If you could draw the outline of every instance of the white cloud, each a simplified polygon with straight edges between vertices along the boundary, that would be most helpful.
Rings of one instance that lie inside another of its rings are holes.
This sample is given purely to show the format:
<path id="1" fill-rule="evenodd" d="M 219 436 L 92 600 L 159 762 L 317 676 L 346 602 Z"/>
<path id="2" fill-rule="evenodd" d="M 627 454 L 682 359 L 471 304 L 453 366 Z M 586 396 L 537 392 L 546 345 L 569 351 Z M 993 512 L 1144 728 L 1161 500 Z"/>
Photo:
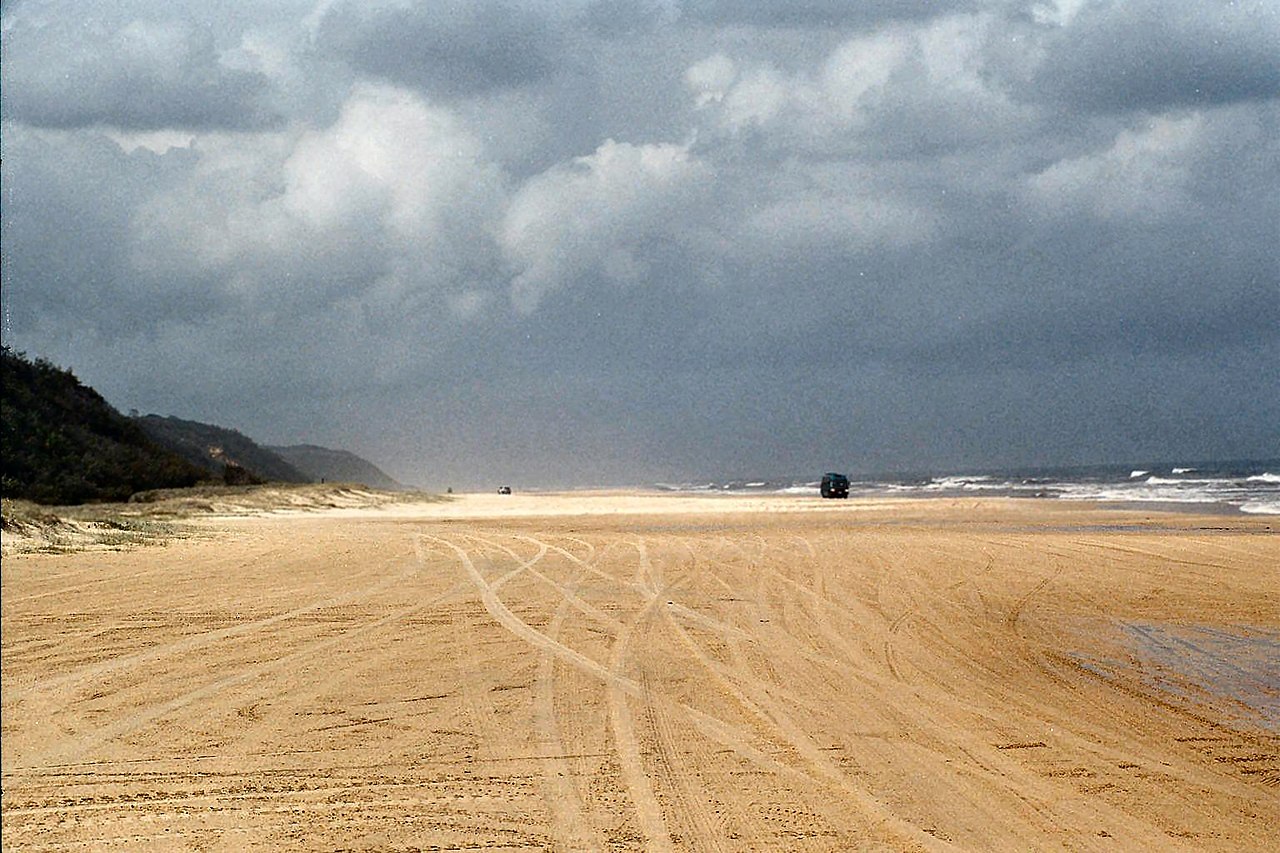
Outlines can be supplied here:
<path id="1" fill-rule="evenodd" d="M 718 53 L 700 61 L 687 69 L 684 76 L 685 83 L 695 93 L 697 106 L 701 107 L 721 101 L 737 76 L 737 66 L 729 57 L 722 53 Z"/>
<path id="2" fill-rule="evenodd" d="M 749 247 L 763 247 L 772 252 L 785 255 L 800 251 L 834 252 L 861 249 L 900 247 L 920 242 L 933 234 L 934 220 L 927 211 L 893 199 L 868 193 L 834 195 L 816 194 L 789 196 L 766 206 L 748 218 L 744 224 L 744 251 L 750 251 Z"/>
<path id="3" fill-rule="evenodd" d="M 863 141 L 877 139 L 883 143 L 957 147 L 1000 136 L 1012 126 L 1031 118 L 1030 110 L 1015 105 L 989 82 L 986 66 L 991 30 L 998 23 L 991 15 L 954 15 L 913 25 L 900 24 L 848 38 L 813 65 L 785 74 L 768 63 L 745 64 L 719 53 L 688 68 L 684 80 L 715 129 L 733 136 L 751 127 L 764 132 L 776 147 L 791 150 L 852 151 Z"/>
<path id="4" fill-rule="evenodd" d="M 793 82 L 787 80 L 772 67 L 762 66 L 746 72 L 722 97 L 722 120 L 735 131 L 754 125 L 763 126 L 773 122 L 796 96 Z"/>
<path id="5" fill-rule="evenodd" d="M 1069 26 L 1088 0 L 1046 0 L 1032 6 L 1031 11 L 1033 18 L 1037 23 L 1052 24 L 1058 26 Z"/>
<path id="6" fill-rule="evenodd" d="M 130 153 L 140 148 L 159 154 L 163 154 L 174 148 L 189 148 L 196 137 L 192 132 L 169 130 L 147 131 L 136 132 L 107 129 L 103 133 L 118 145 L 125 153 Z"/>
<path id="7" fill-rule="evenodd" d="M 1191 169 L 1205 121 L 1198 113 L 1180 118 L 1158 118 L 1139 129 L 1121 131 L 1106 150 L 1058 162 L 1027 180 L 1026 191 L 1029 199 L 1038 210 L 1047 215 L 1072 215 L 1085 212 L 1103 219 L 1127 219 L 1153 221 L 1175 214 L 1184 216 L 1191 201 L 1188 190 Z"/>
<path id="8" fill-rule="evenodd" d="M 592 154 L 554 167 L 528 181 L 514 197 L 506 215 L 502 240 L 508 258 L 517 273 L 512 284 L 512 301 L 520 312 L 531 312 L 546 294 L 571 282 L 575 277 L 594 271 L 618 281 L 636 281 L 644 276 L 643 242 L 659 234 L 678 235 L 692 191 L 709 176 L 705 167 L 689 154 L 688 146 L 668 144 L 635 145 L 607 140 Z"/>
<path id="9" fill-rule="evenodd" d="M 135 218 L 136 263 L 156 276 L 192 274 L 218 282 L 242 299 L 307 303 L 314 309 L 332 299 L 378 293 L 381 301 L 397 296 L 404 305 L 497 285 L 498 255 L 493 236 L 506 197 L 502 170 L 487 160 L 482 146 L 452 114 L 402 90 L 383 86 L 360 86 L 351 94 L 333 125 L 288 133 L 199 139 L 192 148 L 200 159 L 185 181 L 152 199 Z"/>
<path id="10" fill-rule="evenodd" d="M 479 142 L 446 110 L 429 107 L 413 95 L 393 88 L 368 86 L 359 88 L 347 102 L 333 127 L 304 134 L 282 168 L 286 187 L 282 200 L 285 209 L 310 225 L 322 228 L 341 225 L 355 216 L 380 215 L 392 233 L 404 240 L 429 240 L 441 230 L 445 219 L 458 215 L 460 205 L 472 219 L 477 205 L 482 208 L 496 201 L 501 185 L 500 174 L 486 162 Z"/>
<path id="11" fill-rule="evenodd" d="M 831 107 L 841 118 L 850 119 L 854 118 L 863 99 L 884 89 L 895 74 L 913 55 L 916 44 L 908 33 L 897 31 L 887 31 L 849 40 L 836 49 L 826 61 L 821 73 L 821 88 Z"/>

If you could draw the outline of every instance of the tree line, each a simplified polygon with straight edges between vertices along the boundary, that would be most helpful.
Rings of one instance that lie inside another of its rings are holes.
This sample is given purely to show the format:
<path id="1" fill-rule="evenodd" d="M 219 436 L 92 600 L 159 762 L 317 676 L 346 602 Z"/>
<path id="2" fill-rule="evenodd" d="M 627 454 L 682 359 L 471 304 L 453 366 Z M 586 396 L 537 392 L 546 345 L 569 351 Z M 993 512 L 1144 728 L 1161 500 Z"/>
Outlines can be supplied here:
<path id="1" fill-rule="evenodd" d="M 187 487 L 211 478 L 208 472 L 153 443 L 136 423 L 114 409 L 97 391 L 85 385 L 71 372 L 39 357 L 33 360 L 5 345 L 0 383 L 0 494 L 7 498 L 20 498 L 47 504 L 71 504 L 100 501 L 124 501 L 137 492 L 150 489 Z"/>

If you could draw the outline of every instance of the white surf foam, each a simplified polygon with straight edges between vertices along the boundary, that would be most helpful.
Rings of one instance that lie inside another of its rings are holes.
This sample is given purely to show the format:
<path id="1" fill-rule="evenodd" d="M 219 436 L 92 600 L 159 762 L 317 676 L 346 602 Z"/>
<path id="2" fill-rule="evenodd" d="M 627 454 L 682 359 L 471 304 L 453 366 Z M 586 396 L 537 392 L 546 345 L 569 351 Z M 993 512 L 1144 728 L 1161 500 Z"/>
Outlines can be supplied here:
<path id="1" fill-rule="evenodd" d="M 992 477 L 985 475 L 959 475 L 933 478 L 923 489 L 930 491 L 977 490 L 999 488 L 1000 484 L 992 482 Z"/>

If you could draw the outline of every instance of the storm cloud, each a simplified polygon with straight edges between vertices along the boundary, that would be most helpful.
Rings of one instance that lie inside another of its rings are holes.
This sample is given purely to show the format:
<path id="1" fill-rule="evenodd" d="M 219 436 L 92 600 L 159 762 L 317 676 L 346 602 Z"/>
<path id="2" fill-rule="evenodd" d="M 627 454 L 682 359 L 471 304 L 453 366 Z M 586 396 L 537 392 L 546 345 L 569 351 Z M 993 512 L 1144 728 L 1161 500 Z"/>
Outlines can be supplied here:
<path id="1" fill-rule="evenodd" d="M 125 22 L 104 22 L 76 15 L 69 7 L 39 23 L 28 23 L 22 9 L 5 23 L 5 117 L 38 127 L 72 129 L 106 125 L 131 130 L 252 130 L 274 125 L 280 120 L 266 100 L 271 81 L 262 73 L 221 62 L 210 30 L 187 19 L 138 19 Z M 6 48 L 13 42 L 23 46 L 14 52 Z"/>
<path id="2" fill-rule="evenodd" d="M 119 407 L 210 420 L 274 443 L 314 442 L 355 449 L 402 479 L 427 485 L 640 483 L 727 471 L 732 476 L 789 476 L 836 466 L 858 471 L 1275 455 L 1280 451 L 1280 396 L 1265 378 L 1280 368 L 1280 14 L 1272 4 L 1180 2 L 686 3 L 519 2 L 63 3 L 7 3 L 2 19 L 4 342 L 69 366 Z"/>
<path id="3" fill-rule="evenodd" d="M 315 43 L 319 52 L 336 54 L 357 72 L 430 93 L 464 95 L 496 88 L 517 88 L 534 85 L 553 72 L 563 51 L 547 18 L 533 8 L 500 0 L 450 0 L 420 4 L 352 2 L 337 3 L 323 10 Z"/>

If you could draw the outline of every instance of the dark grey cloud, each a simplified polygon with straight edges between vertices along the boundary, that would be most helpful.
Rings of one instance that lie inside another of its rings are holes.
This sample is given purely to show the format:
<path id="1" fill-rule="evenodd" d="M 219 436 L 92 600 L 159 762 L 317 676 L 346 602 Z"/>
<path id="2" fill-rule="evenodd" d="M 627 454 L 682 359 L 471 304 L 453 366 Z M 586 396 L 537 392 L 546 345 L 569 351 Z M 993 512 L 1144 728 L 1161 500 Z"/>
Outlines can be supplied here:
<path id="1" fill-rule="evenodd" d="M 836 5 L 523 3 L 230 4 L 224 14 L 140 1 L 85 7 L 88 31 L 113 46 L 145 23 L 159 48 L 113 57 L 50 2 L 4 7 L 3 269 L 5 342 L 69 365 L 119 406 L 225 423 L 269 442 L 324 442 L 365 453 L 403 480 L 438 486 L 641 482 L 721 474 L 789 476 L 839 460 L 858 470 L 1273 453 L 1280 401 L 1257 377 L 1280 371 L 1280 234 L 1280 100 L 1267 93 L 1275 58 L 1257 48 L 1270 25 L 1224 7 L 1175 3 L 1162 21 L 1144 4 Z M 150 79 L 169 87 L 145 119 L 120 102 L 121 81 Z M 70 94 L 51 69 L 98 68 L 102 83 Z M 1195 37 L 1199 20 L 1239 52 L 1236 57 Z M 1125 57 L 1145 40 L 1160 74 Z M 1182 98 L 1183 83 L 1213 95 Z"/>
<path id="2" fill-rule="evenodd" d="M 1280 96 L 1280 9 L 1271 3 L 1245 3 L 1144 0 L 1085 4 L 1065 25 L 1050 25 L 1044 41 L 1045 53 L 1024 95 L 1076 110 L 1119 112 L 1200 106 L 1272 99 Z"/>
<path id="3" fill-rule="evenodd" d="M 129 154 L 101 133 L 47 137 L 20 126 L 6 125 L 4 132 L 4 291 L 9 318 L 15 322 L 83 325 L 108 334 L 152 325 L 155 316 L 178 312 L 196 316 L 209 307 L 203 288 L 187 277 L 155 281 L 140 273 L 131 257 L 134 213 L 159 189 L 182 177 L 192 158 L 177 152 L 166 158 L 141 149 Z"/>
<path id="4" fill-rule="evenodd" d="M 493 0 L 474 2 L 453 1 L 408 5 L 392 3 L 343 2 L 327 8 L 318 26 L 317 49 L 341 57 L 360 72 L 432 93 L 445 95 L 472 94 L 492 89 L 518 88 L 541 80 L 554 72 L 564 53 L 548 18 L 522 3 Z"/>
<path id="5" fill-rule="evenodd" d="M 834 27 L 872 24 L 898 20 L 925 19 L 956 12 L 969 11 L 980 5 L 972 0 L 867 0 L 863 2 L 848 2 L 844 0 L 794 0 L 784 3 L 762 3 L 751 0 L 684 0 L 680 9 L 687 18 L 710 23 L 759 26 L 764 27 Z"/>
<path id="6" fill-rule="evenodd" d="M 210 29 L 185 19 L 142 18 L 126 22 L 98 19 L 90 12 L 29 23 L 19 15 L 5 33 L 5 60 L 1 71 L 6 118 L 37 126 L 65 129 L 104 125 L 129 130 L 185 129 L 190 130 L 252 130 L 275 126 L 281 119 L 270 103 L 268 78 L 258 71 L 231 67 L 221 61 Z"/>
<path id="7" fill-rule="evenodd" d="M 577 11 L 581 23 L 591 32 L 614 39 L 633 37 L 649 33 L 660 27 L 672 23 L 679 15 L 677 4 L 668 0 L 593 0 Z"/>

